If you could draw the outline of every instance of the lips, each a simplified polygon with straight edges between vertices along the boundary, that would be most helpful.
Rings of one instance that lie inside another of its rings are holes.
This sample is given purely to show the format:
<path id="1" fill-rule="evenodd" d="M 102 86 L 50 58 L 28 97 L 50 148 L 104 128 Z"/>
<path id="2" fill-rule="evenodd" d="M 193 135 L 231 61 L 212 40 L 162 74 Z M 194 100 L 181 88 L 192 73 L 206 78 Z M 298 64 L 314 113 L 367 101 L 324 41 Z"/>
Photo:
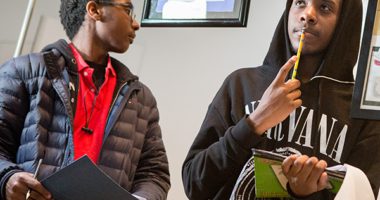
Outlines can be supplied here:
<path id="1" fill-rule="evenodd" d="M 305 28 L 304 31 L 306 38 L 308 34 L 310 38 L 310 36 L 318 37 L 319 34 L 318 31 L 315 30 L 311 28 Z M 299 33 L 300 36 L 302 32 L 302 30 L 304 28 L 298 28 L 294 31 L 297 33 Z"/>
<path id="2" fill-rule="evenodd" d="M 130 37 L 129 38 L 129 42 L 132 43 L 133 43 L 134 39 Z"/>
<path id="3" fill-rule="evenodd" d="M 135 34 L 131 34 L 133 35 L 129 35 L 128 38 L 130 43 L 132 44 L 134 40 L 135 36 Z"/>

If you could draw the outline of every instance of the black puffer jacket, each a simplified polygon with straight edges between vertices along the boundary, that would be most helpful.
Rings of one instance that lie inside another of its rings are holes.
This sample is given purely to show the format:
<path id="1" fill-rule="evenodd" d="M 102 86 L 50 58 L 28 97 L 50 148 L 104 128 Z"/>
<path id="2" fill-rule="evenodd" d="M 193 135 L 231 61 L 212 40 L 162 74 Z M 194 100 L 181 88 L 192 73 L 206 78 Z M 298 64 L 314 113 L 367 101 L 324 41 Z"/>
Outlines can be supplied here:
<path id="1" fill-rule="evenodd" d="M 6 180 L 14 173 L 21 170 L 31 172 L 35 170 L 37 160 L 43 158 L 38 179 L 42 179 L 72 162 L 73 158 L 73 140 L 72 142 L 74 110 L 76 103 L 76 91 L 72 90 L 71 95 L 69 88 L 78 88 L 78 77 L 75 62 L 70 49 L 63 39 L 43 49 L 44 53 L 31 54 L 13 59 L 0 66 L 0 172 L 1 184 L 3 193 Z M 155 100 L 150 90 L 144 85 L 122 64 L 113 58 L 112 64 L 117 73 L 117 84 L 106 127 L 103 145 L 100 155 L 98 165 L 101 169 L 124 188 L 137 195 L 149 199 L 165 199 L 170 186 L 168 164 L 166 153 L 162 140 L 160 127 L 158 123 L 159 115 Z"/>

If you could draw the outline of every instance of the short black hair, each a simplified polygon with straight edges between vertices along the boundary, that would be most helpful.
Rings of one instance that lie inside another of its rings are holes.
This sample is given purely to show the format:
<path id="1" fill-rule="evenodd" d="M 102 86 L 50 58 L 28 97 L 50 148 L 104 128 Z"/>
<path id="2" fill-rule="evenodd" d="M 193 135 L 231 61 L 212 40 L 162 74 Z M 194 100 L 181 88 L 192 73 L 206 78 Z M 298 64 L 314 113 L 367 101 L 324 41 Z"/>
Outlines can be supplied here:
<path id="1" fill-rule="evenodd" d="M 73 38 L 77 33 L 83 22 L 85 18 L 86 10 L 86 4 L 87 4 L 89 0 L 61 0 L 61 4 L 59 14 L 60 12 L 60 16 L 61 24 L 62 24 L 65 31 L 70 40 L 74 39 Z"/>

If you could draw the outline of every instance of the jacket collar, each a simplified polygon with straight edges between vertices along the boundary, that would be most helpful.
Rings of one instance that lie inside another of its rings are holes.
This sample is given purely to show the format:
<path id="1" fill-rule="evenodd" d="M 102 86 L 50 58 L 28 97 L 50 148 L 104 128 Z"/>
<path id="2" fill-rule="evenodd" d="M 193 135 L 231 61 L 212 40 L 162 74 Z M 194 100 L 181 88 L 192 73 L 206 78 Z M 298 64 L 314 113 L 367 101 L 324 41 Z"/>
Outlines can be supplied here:
<path id="1" fill-rule="evenodd" d="M 56 42 L 49 45 L 44 48 L 43 48 L 42 52 L 46 52 L 49 51 L 53 52 L 55 59 L 52 61 L 59 65 L 59 67 L 63 68 L 63 66 L 65 66 L 70 74 L 75 74 L 76 76 L 78 72 L 76 62 L 71 50 L 68 44 L 65 40 L 61 39 Z M 118 83 L 131 82 L 138 80 L 138 77 L 130 72 L 130 70 L 123 64 L 117 60 L 111 57 L 111 63 L 115 70 L 117 75 L 117 79 Z M 53 67 L 48 67 L 49 74 L 55 78 L 60 75 L 58 71 L 57 73 L 57 69 L 53 69 Z M 53 66 L 57 66 L 55 65 L 50 65 Z M 62 55 L 63 59 L 61 57 Z"/>

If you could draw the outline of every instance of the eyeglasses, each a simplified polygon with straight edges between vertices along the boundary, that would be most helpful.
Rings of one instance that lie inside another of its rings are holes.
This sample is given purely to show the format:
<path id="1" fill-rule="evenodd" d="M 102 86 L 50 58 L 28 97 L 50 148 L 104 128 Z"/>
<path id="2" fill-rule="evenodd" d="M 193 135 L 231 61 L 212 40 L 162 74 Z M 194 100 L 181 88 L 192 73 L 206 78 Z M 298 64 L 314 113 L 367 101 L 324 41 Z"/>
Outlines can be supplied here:
<path id="1" fill-rule="evenodd" d="M 122 3 L 106 1 L 98 0 L 99 1 L 94 1 L 99 4 L 115 6 L 119 6 L 123 7 L 126 13 L 134 20 L 136 18 L 136 14 L 134 12 L 134 8 L 133 4 L 129 3 Z"/>

